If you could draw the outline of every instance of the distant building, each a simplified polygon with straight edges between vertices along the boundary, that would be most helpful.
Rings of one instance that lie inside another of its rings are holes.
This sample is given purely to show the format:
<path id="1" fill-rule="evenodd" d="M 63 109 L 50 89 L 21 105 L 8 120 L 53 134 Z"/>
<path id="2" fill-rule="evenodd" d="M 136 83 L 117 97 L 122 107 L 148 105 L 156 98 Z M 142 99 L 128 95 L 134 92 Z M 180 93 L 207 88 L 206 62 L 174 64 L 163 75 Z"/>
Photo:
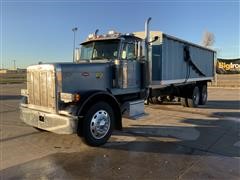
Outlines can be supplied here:
<path id="1" fill-rule="evenodd" d="M 26 69 L 22 69 L 18 68 L 16 70 L 4 69 L 0 69 L 0 74 L 6 74 L 19 73 L 26 73 Z"/>
<path id="2" fill-rule="evenodd" d="M 17 68 L 17 72 L 20 73 L 26 73 L 26 69 L 23 69 Z"/>
<path id="3" fill-rule="evenodd" d="M 8 70 L 6 69 L 0 69 L 0 74 L 6 74 Z"/>

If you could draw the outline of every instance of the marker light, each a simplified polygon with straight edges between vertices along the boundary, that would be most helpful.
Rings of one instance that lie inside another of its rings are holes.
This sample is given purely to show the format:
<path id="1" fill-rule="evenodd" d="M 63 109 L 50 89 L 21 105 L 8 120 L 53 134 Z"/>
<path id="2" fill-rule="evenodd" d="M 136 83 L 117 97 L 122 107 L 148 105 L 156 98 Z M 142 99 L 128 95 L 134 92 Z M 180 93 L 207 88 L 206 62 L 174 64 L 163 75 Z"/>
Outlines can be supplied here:
<path id="1" fill-rule="evenodd" d="M 110 35 L 113 35 L 117 33 L 113 30 L 111 30 L 107 33 Z"/>
<path id="2" fill-rule="evenodd" d="M 80 101 L 80 94 L 76 93 L 77 94 L 67 93 L 60 93 L 60 100 L 64 102 L 65 103 L 76 102 Z"/>
<path id="3" fill-rule="evenodd" d="M 88 37 L 90 39 L 94 38 L 94 34 L 89 34 Z"/>

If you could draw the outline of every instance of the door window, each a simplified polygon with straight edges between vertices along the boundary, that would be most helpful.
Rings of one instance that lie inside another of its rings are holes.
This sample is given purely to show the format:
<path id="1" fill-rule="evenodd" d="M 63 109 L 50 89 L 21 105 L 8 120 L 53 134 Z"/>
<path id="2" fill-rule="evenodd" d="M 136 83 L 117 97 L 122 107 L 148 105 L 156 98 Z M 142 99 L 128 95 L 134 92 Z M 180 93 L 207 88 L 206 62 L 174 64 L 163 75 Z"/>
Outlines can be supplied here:
<path id="1" fill-rule="evenodd" d="M 137 43 L 124 43 L 122 53 L 121 58 L 125 60 L 127 59 L 128 60 L 133 60 L 135 59 L 136 61 L 137 57 L 137 51 L 138 53 L 137 49 L 138 45 L 137 47 Z"/>

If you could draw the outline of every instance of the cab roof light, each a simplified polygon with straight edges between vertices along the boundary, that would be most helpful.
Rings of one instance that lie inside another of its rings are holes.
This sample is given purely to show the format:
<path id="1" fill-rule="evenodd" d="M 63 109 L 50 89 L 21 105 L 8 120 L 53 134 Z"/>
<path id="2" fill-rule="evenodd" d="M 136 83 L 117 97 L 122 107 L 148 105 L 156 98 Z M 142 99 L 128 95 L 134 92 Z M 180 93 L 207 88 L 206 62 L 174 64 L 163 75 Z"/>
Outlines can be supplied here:
<path id="1" fill-rule="evenodd" d="M 94 34 L 89 34 L 88 37 L 88 39 L 90 39 L 94 38 Z"/>
<path id="2" fill-rule="evenodd" d="M 113 35 L 117 33 L 113 30 L 110 30 L 108 33 L 108 35 Z"/>
<path id="3" fill-rule="evenodd" d="M 127 33 L 124 35 L 129 36 L 133 36 L 135 34 L 131 33 Z"/>

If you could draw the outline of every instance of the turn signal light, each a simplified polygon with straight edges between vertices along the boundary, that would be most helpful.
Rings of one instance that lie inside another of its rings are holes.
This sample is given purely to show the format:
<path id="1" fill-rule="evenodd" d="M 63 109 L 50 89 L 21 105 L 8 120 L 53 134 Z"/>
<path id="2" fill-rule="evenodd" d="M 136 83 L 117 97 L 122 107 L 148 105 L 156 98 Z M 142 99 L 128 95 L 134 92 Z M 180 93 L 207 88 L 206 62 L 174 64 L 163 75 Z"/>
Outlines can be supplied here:
<path id="1" fill-rule="evenodd" d="M 81 101 L 80 100 L 80 94 L 76 93 L 78 94 L 75 94 L 74 101 L 75 102 Z"/>
<path id="2" fill-rule="evenodd" d="M 60 100 L 64 102 L 65 103 L 76 102 L 80 101 L 80 94 L 78 93 L 73 94 L 71 93 L 60 93 Z"/>

